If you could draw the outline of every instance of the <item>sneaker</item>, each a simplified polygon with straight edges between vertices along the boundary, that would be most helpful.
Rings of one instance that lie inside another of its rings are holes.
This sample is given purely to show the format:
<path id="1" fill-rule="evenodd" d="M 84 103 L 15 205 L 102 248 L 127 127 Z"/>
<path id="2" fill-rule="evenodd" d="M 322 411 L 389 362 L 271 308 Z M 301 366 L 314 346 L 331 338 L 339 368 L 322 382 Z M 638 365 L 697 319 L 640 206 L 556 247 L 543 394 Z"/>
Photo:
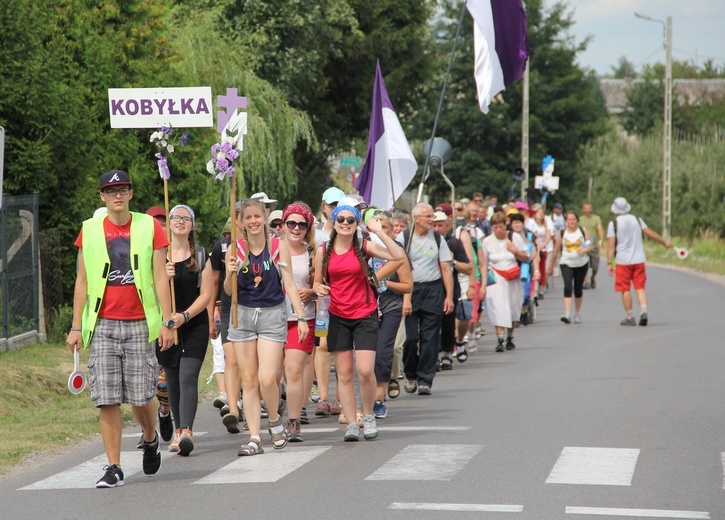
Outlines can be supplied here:
<path id="1" fill-rule="evenodd" d="M 415 393 L 418 388 L 417 381 L 415 380 L 407 380 L 406 378 L 406 381 L 404 385 L 404 390 L 408 393 Z"/>
<path id="2" fill-rule="evenodd" d="M 143 449 L 144 441 L 143 437 L 143 433 L 142 433 L 136 447 L 138 449 Z"/>
<path id="3" fill-rule="evenodd" d="M 170 441 L 173 436 L 174 432 L 173 422 L 172 420 L 171 413 L 162 414 L 160 407 L 158 411 L 159 431 L 162 439 L 166 442 Z"/>
<path id="4" fill-rule="evenodd" d="M 194 444 L 192 436 L 193 435 L 192 431 L 188 429 L 183 429 L 179 439 L 179 450 L 178 454 L 181 456 L 188 456 L 194 448 Z"/>
<path id="5" fill-rule="evenodd" d="M 153 476 L 158 472 L 161 466 L 162 462 L 159 443 L 159 432 L 155 431 L 155 440 L 151 443 L 144 442 L 143 457 L 142 465 L 144 474 L 147 476 Z"/>
<path id="6" fill-rule="evenodd" d="M 470 354 L 476 353 L 477 349 L 477 342 L 473 339 L 470 339 L 466 348 L 467 352 Z"/>
<path id="7" fill-rule="evenodd" d="M 221 417 L 223 417 L 229 413 L 230 413 L 230 409 L 227 403 L 220 409 L 220 413 Z"/>
<path id="8" fill-rule="evenodd" d="M 441 370 L 447 371 L 448 370 L 452 370 L 453 366 L 452 362 L 452 358 L 448 355 L 443 355 L 440 361 Z M 461 361 L 460 358 L 459 361 Z"/>
<path id="9" fill-rule="evenodd" d="M 374 404 L 373 410 L 373 414 L 375 418 L 383 419 L 387 417 L 387 408 L 383 401 L 377 400 Z"/>
<path id="10" fill-rule="evenodd" d="M 103 468 L 105 473 L 102 478 L 97 481 L 96 488 L 112 488 L 124 485 L 124 475 L 120 467 L 114 464 L 115 465 L 107 465 Z"/>
<path id="11" fill-rule="evenodd" d="M 594 278 L 591 279 L 591 283 L 590 285 L 591 289 L 596 289 L 596 283 Z"/>
<path id="12" fill-rule="evenodd" d="M 468 352 L 467 352 L 465 344 L 461 343 L 463 344 L 458 344 L 456 345 L 457 353 L 457 358 L 456 358 L 458 362 L 463 363 L 468 359 Z"/>
<path id="13" fill-rule="evenodd" d="M 422 383 L 418 385 L 418 395 L 431 395 L 431 387 L 424 383 Z"/>
<path id="14" fill-rule="evenodd" d="M 347 428 L 344 437 L 344 442 L 355 442 L 359 440 L 359 427 L 355 424 L 350 424 Z"/>
<path id="15" fill-rule="evenodd" d="M 513 338 L 507 338 L 506 344 L 505 346 L 506 350 L 512 350 L 516 348 L 516 347 L 513 341 Z"/>
<path id="16" fill-rule="evenodd" d="M 212 404 L 215 408 L 220 409 L 227 404 L 227 398 L 226 393 L 221 392 L 214 400 Z"/>
<path id="17" fill-rule="evenodd" d="M 378 436 L 378 432 L 376 423 L 376 419 L 374 415 L 364 415 L 363 435 L 366 440 L 370 440 L 374 439 Z"/>
<path id="18" fill-rule="evenodd" d="M 304 442 L 301 434 L 300 421 L 294 419 L 290 419 L 287 426 L 288 436 L 288 442 Z"/>
<path id="19" fill-rule="evenodd" d="M 317 380 L 313 380 L 313 383 L 311 388 L 310 397 L 310 398 L 314 404 L 315 403 L 319 402 L 320 398 L 320 394 L 319 389 L 317 382 Z"/>
<path id="20" fill-rule="evenodd" d="M 226 428 L 229 433 L 235 434 L 240 433 L 239 420 L 238 415 L 231 413 L 229 413 L 223 417 L 222 422 Z"/>
<path id="21" fill-rule="evenodd" d="M 571 322 L 570 318 L 567 316 L 565 315 L 561 317 L 561 321 L 566 324 L 570 324 Z"/>
<path id="22" fill-rule="evenodd" d="M 645 311 L 645 313 L 642 313 L 640 317 L 639 324 L 641 326 L 647 326 L 648 322 L 648 315 Z"/>
<path id="23" fill-rule="evenodd" d="M 495 352 L 504 352 L 505 350 L 504 340 L 502 339 L 498 339 L 498 342 L 496 347 L 495 348 Z"/>
<path id="24" fill-rule="evenodd" d="M 588 283 L 584 283 L 582 287 L 585 290 L 589 290 L 591 288 L 591 284 L 587 282 Z"/>
<path id="25" fill-rule="evenodd" d="M 573 322 L 575 324 L 581 324 L 582 322 L 581 316 L 578 314 L 577 313 L 574 317 Z"/>
<path id="26" fill-rule="evenodd" d="M 305 407 L 301 408 L 300 424 L 305 425 L 309 425 L 310 421 Z"/>
<path id="27" fill-rule="evenodd" d="M 331 405 L 330 406 L 330 414 L 333 415 L 340 415 L 342 412 L 342 407 L 341 402 L 337 400 L 333 400 Z"/>
<path id="28" fill-rule="evenodd" d="M 173 439 L 168 446 L 168 451 L 172 453 L 177 453 L 179 450 L 179 443 L 181 435 L 181 430 L 177 429 L 173 438 Z M 143 437 L 142 440 L 143 442 Z"/>
<path id="29" fill-rule="evenodd" d="M 632 316 L 628 316 L 628 317 L 621 321 L 619 325 L 626 326 L 636 326 L 636 321 L 634 317 Z"/>
<path id="30" fill-rule="evenodd" d="M 329 402 L 326 400 L 320 400 L 317 407 L 315 411 L 315 416 L 321 417 L 325 417 L 331 414 L 331 408 Z"/>

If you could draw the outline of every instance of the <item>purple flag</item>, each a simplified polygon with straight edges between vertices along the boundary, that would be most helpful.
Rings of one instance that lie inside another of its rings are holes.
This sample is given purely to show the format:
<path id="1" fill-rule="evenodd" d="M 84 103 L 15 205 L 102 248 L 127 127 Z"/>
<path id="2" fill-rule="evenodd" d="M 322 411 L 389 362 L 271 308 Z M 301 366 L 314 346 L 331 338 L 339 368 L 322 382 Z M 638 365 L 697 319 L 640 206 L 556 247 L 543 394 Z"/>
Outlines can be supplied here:
<path id="1" fill-rule="evenodd" d="M 365 162 L 358 178 L 355 183 L 355 187 L 366 202 L 372 206 L 385 209 L 391 208 L 413 179 L 417 170 L 417 164 L 388 95 L 378 61 L 376 65 L 376 74 L 373 92 L 369 137 Z"/>
<path id="2" fill-rule="evenodd" d="M 474 74 L 476 79 L 479 104 L 482 112 L 487 113 L 489 105 L 495 96 L 518 79 L 524 72 L 529 53 L 528 45 L 526 37 L 527 23 L 525 12 L 521 0 L 469 0 L 467 6 L 474 20 L 474 39 L 475 61 Z"/>

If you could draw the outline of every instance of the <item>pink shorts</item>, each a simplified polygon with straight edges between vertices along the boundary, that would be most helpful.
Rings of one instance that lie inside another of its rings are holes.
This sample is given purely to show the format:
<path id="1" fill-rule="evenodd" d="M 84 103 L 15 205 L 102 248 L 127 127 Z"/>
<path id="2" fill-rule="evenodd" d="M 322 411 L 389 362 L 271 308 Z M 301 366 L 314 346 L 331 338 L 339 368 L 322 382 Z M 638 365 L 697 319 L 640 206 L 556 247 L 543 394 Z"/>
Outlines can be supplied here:
<path id="1" fill-rule="evenodd" d="M 646 278 L 645 263 L 640 263 L 638 264 L 625 265 L 617 264 L 616 266 L 615 277 L 615 292 L 628 292 L 630 289 L 630 283 L 634 285 L 635 290 L 645 290 Z"/>
<path id="2" fill-rule="evenodd" d="M 301 350 L 309 354 L 313 353 L 315 340 L 314 327 L 314 320 L 308 320 L 309 332 L 303 343 L 299 341 L 298 330 L 298 321 L 287 321 L 287 341 L 283 348 L 290 349 Z"/>

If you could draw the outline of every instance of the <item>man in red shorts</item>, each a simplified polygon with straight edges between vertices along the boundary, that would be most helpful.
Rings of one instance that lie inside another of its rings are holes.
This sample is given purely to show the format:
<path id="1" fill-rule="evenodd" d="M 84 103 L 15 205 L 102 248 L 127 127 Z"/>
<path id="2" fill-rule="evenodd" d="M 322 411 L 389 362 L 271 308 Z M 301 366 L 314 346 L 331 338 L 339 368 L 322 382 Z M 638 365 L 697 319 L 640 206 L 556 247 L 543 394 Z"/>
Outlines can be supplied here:
<path id="1" fill-rule="evenodd" d="M 615 276 L 615 292 L 622 292 L 622 301 L 627 314 L 625 319 L 619 323 L 625 326 L 636 326 L 636 321 L 632 313 L 632 300 L 629 286 L 634 285 L 640 309 L 640 316 L 639 325 L 644 326 L 648 325 L 647 298 L 645 291 L 646 277 L 645 264 L 646 260 L 643 244 L 643 236 L 646 236 L 668 248 L 672 248 L 672 244 L 657 233 L 648 228 L 642 219 L 629 214 L 631 207 L 624 197 L 617 197 L 611 207 L 611 211 L 615 214 L 615 219 L 609 223 L 607 232 L 608 244 L 607 261 L 609 274 Z M 613 257 L 616 261 L 616 268 L 612 264 Z"/>

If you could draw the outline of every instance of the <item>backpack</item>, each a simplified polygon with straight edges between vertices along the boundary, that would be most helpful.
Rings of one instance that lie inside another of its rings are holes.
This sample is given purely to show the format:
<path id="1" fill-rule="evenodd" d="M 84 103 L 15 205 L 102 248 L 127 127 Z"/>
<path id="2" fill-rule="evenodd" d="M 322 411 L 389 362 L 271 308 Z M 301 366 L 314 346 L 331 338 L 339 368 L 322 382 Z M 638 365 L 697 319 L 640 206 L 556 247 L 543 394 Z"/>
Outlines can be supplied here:
<path id="1" fill-rule="evenodd" d="M 276 236 L 271 236 L 271 261 L 276 268 L 280 279 L 282 277 L 279 265 L 280 257 L 279 251 L 280 243 L 280 238 Z M 247 254 L 246 245 L 244 239 L 238 239 L 236 251 L 238 261 L 244 262 Z"/>
<path id="2" fill-rule="evenodd" d="M 198 271 L 197 288 L 200 288 L 202 279 L 202 275 L 208 256 L 203 246 L 196 245 L 195 257 L 198 267 Z"/>
<path id="3" fill-rule="evenodd" d="M 534 235 L 532 231 L 524 228 L 524 233 L 527 239 L 535 245 L 536 244 Z M 513 237 L 514 231 L 510 229 L 508 231 L 508 238 L 513 244 Z M 520 267 L 523 262 L 516 258 L 517 265 Z M 526 263 L 531 264 L 531 261 L 527 261 Z"/>

